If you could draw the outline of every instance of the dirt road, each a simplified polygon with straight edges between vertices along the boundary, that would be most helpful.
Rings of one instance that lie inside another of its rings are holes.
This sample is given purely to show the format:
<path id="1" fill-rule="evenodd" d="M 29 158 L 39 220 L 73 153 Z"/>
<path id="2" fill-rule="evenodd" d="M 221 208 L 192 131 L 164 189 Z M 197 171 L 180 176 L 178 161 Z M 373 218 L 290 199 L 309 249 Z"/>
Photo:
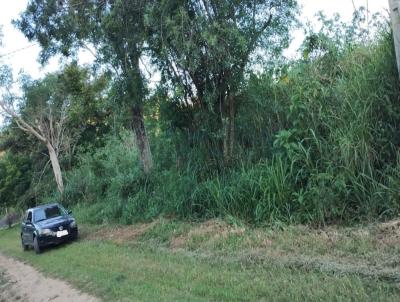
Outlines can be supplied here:
<path id="1" fill-rule="evenodd" d="M 48 301 L 57 302 L 96 302 L 100 300 L 98 299 L 80 292 L 64 282 L 59 280 L 46 277 L 32 267 L 26 264 L 4 256 L 0 253 L 0 302 L 11 302 L 15 301 L 32 302 L 44 302 Z"/>

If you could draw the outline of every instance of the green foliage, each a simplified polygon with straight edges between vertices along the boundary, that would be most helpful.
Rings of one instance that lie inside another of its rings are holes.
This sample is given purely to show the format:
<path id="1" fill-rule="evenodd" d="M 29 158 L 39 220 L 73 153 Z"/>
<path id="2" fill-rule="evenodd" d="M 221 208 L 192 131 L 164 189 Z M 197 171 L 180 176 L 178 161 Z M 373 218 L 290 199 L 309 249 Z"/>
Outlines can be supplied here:
<path id="1" fill-rule="evenodd" d="M 193 1 L 171 1 L 156 1 L 154 5 L 150 5 L 145 16 L 145 23 L 149 30 L 147 41 L 154 62 L 161 72 L 161 85 L 166 94 L 172 94 L 172 98 L 164 98 L 161 112 L 163 119 L 169 121 L 175 132 L 180 131 L 190 136 L 190 144 L 197 148 L 202 148 L 215 163 L 216 168 L 220 170 L 226 165 L 227 157 L 231 157 L 232 153 L 227 145 L 233 140 L 233 130 L 228 131 L 226 125 L 232 121 L 236 112 L 241 108 L 240 96 L 247 68 L 257 53 L 262 54 L 263 61 L 270 61 L 283 51 L 289 40 L 289 30 L 293 25 L 297 12 L 297 1 L 273 1 L 269 0 L 255 1 L 220 1 L 208 0 L 199 2 Z"/>
<path id="2" fill-rule="evenodd" d="M 0 207 L 10 207 L 15 204 L 23 201 L 31 182 L 32 168 L 31 169 L 32 163 L 28 157 L 21 156 L 17 156 L 7 152 L 4 155 L 0 155 Z"/>
<path id="3" fill-rule="evenodd" d="M 124 132 L 121 139 L 110 137 L 104 147 L 94 149 L 94 152 L 88 152 L 79 156 L 77 167 L 66 174 L 67 183 L 63 199 L 65 204 L 69 205 L 81 202 L 85 203 L 89 207 L 93 204 L 93 215 L 90 219 L 98 221 L 115 221 L 119 219 L 126 220 L 127 223 L 132 221 L 129 216 L 129 208 L 126 212 L 126 200 L 132 195 L 134 195 L 145 181 L 140 171 L 134 146 L 133 138 Z M 98 205 L 97 203 L 101 203 L 104 207 Z"/>
<path id="4" fill-rule="evenodd" d="M 311 224 L 348 223 L 364 220 L 387 219 L 400 214 L 400 154 L 398 150 L 400 143 L 400 92 L 391 35 L 383 23 L 375 22 L 380 31 L 368 32 L 359 27 L 363 14 L 356 14 L 353 24 L 347 25 L 336 19 L 328 20 L 321 15 L 322 29 L 318 32 L 310 30 L 302 47 L 303 55 L 301 59 L 255 73 L 246 74 L 244 66 L 251 60 L 243 55 L 250 46 L 245 30 L 249 28 L 246 2 L 219 2 L 221 18 L 212 23 L 205 22 L 211 17 L 196 3 L 161 1 L 159 6 L 150 6 L 149 10 L 137 12 L 149 32 L 136 33 L 132 39 L 138 43 L 148 39 L 150 54 L 162 73 L 162 85 L 152 95 L 128 73 L 110 84 L 106 75 L 89 82 L 88 72 L 71 65 L 58 79 L 74 101 L 70 103 L 70 128 L 85 128 L 81 138 L 75 140 L 73 160 L 61 163 L 67 168 L 65 194 L 61 197 L 67 205 L 75 205 L 81 219 L 91 222 L 119 222 L 127 224 L 166 215 L 192 219 L 202 219 L 222 216 L 257 224 L 307 223 Z M 144 175 L 139 167 L 140 151 L 127 131 L 127 115 L 131 114 L 132 103 L 117 107 L 111 104 L 138 93 L 143 101 L 143 119 L 136 120 L 145 124 L 154 155 L 155 165 L 151 174 Z M 118 13 L 131 20 L 123 9 L 123 3 L 118 1 L 112 11 L 102 10 L 104 25 L 87 21 L 101 30 L 103 46 L 118 47 L 124 36 L 107 36 L 118 24 L 112 17 Z M 19 180 L 21 164 L 4 159 L 1 163 L 5 181 L 0 180 L 0 190 L 8 191 L 14 186 L 12 174 Z M 228 122 L 234 123 L 233 155 L 227 160 L 220 157 Z M 288 3 L 281 11 L 290 13 L 285 22 L 273 25 L 284 41 L 293 17 L 295 2 Z M 1 134 L 7 137 L 4 149 L 17 150 L 21 143 L 11 127 Z M 33 151 L 23 153 L 36 167 L 32 170 L 37 171 L 39 150 L 28 141 L 20 149 Z M 243 20 L 230 28 L 228 22 L 232 8 Z M 228 114 L 225 100 L 234 91 L 234 113 Z M 152 23 L 164 7 L 168 16 L 159 24 Z M 51 195 L 46 176 L 39 195 Z M 229 46 L 223 43 L 232 44 L 232 53 L 224 55 Z M 220 123 L 218 127 L 210 127 L 209 121 Z M 160 31 L 159 25 L 166 26 L 168 32 Z M 192 40 L 184 38 L 193 30 Z M 101 55 L 112 54 L 108 47 Z M 87 7 L 87 18 L 93 8 Z M 259 1 L 260 8 L 268 2 Z M 186 75 L 192 79 L 181 81 Z"/>
<path id="5" fill-rule="evenodd" d="M 282 85 L 283 91 L 291 101 L 288 121 L 291 125 L 288 129 L 278 132 L 275 144 L 296 172 L 295 185 L 296 190 L 295 195 L 305 202 L 307 212 L 312 213 L 310 220 L 322 223 L 356 219 L 363 217 L 384 217 L 396 215 L 400 208 L 399 202 L 393 202 L 392 195 L 397 195 L 399 190 L 396 186 L 392 186 L 398 170 L 397 153 L 399 125 L 398 120 L 400 109 L 398 105 L 399 92 L 397 83 L 397 73 L 391 38 L 385 33 L 375 44 L 348 48 L 339 53 L 327 53 L 310 63 L 300 65 L 289 74 Z"/>
<path id="6" fill-rule="evenodd" d="M 107 99 L 104 94 L 109 81 L 102 73 L 98 76 L 91 74 L 87 68 L 82 68 L 73 63 L 64 67 L 61 71 L 50 74 L 39 80 L 35 80 L 25 77 L 21 80 L 23 97 L 18 100 L 19 113 L 24 120 L 43 136 L 50 140 L 58 154 L 63 171 L 71 168 L 75 161 L 76 146 L 83 150 L 88 145 L 102 145 L 102 136 L 110 131 L 110 113 L 108 109 Z M 53 193 L 54 183 L 46 145 L 30 133 L 22 130 L 15 118 L 9 117 L 9 122 L 0 133 L 0 150 L 5 150 L 5 157 L 0 157 L 1 172 L 0 183 L 0 191 L 5 191 L 0 198 L 9 204 L 17 204 L 21 207 L 32 206 L 58 197 Z"/>
<path id="7" fill-rule="evenodd" d="M 162 218 L 154 222 L 140 237 L 140 241 L 145 242 L 153 242 L 164 245 L 169 245 L 172 238 L 175 238 L 184 234 L 190 229 L 189 225 L 183 222 L 177 221 L 170 221 Z"/>

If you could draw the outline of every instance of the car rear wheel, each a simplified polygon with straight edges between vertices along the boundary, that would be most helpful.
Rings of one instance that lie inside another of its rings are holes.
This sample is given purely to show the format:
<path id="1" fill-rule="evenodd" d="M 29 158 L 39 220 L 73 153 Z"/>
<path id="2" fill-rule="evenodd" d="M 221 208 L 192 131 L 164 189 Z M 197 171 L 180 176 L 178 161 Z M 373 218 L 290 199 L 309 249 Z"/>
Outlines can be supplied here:
<path id="1" fill-rule="evenodd" d="M 37 239 L 37 237 L 35 237 L 33 242 L 33 246 L 34 250 L 36 253 L 36 254 L 40 254 L 41 253 L 41 249 Z"/>
<path id="2" fill-rule="evenodd" d="M 28 249 L 28 245 L 25 245 L 23 240 L 21 235 L 21 244 L 23 251 L 27 251 Z"/>

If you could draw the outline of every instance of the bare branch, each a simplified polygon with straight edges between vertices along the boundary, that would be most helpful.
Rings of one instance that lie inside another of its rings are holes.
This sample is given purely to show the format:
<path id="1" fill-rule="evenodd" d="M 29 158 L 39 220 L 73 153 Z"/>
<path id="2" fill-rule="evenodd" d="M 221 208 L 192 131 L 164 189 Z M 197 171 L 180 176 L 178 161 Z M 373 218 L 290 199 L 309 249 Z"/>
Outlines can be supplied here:
<path id="1" fill-rule="evenodd" d="M 33 126 L 28 123 L 19 116 L 11 107 L 6 105 L 5 101 L 0 101 L 0 106 L 3 110 L 5 113 L 14 118 L 18 122 L 17 124 L 20 129 L 26 132 L 30 133 L 36 137 L 41 141 L 45 143 L 47 142 L 46 138 L 36 131 Z"/>
<path id="2" fill-rule="evenodd" d="M 19 128 L 25 132 L 29 132 L 29 130 L 21 125 L 19 121 L 17 120 L 16 119 L 16 123 L 18 127 Z"/>

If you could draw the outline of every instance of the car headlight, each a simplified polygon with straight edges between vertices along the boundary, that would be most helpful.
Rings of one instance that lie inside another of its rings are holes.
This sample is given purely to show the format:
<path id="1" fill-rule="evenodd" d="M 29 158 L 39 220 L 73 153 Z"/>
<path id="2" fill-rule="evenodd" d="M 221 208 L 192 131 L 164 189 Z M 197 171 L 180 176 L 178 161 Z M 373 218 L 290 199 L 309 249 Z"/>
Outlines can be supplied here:
<path id="1" fill-rule="evenodd" d="M 70 223 L 70 228 L 74 228 L 77 227 L 76 221 L 75 220 Z"/>
<path id="2" fill-rule="evenodd" d="M 54 233 L 49 229 L 40 229 L 38 230 L 39 234 L 40 235 L 51 235 Z"/>

